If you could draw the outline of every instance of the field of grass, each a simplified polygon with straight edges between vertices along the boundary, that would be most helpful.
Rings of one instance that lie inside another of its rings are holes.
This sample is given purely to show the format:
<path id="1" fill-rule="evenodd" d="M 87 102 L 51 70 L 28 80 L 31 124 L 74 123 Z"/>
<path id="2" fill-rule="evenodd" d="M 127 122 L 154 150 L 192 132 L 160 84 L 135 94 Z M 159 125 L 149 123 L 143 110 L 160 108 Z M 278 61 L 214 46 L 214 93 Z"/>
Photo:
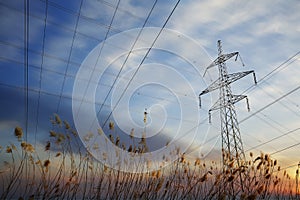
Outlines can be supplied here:
<path id="1" fill-rule="evenodd" d="M 167 167 L 146 173 L 130 173 L 112 169 L 106 165 L 95 160 L 82 146 L 76 132 L 57 116 L 52 121 L 54 128 L 49 133 L 49 140 L 42 149 L 35 149 L 33 145 L 23 140 L 23 132 L 21 127 L 16 127 L 14 133 L 17 139 L 15 144 L 9 144 L 5 147 L 1 147 L 0 152 L 1 160 L 5 159 L 0 169 L 0 199 L 250 199 L 300 199 L 298 182 L 299 170 L 290 176 L 286 171 L 282 170 L 276 160 L 272 160 L 268 154 L 263 154 L 255 156 L 250 153 L 249 159 L 239 166 L 223 151 L 223 158 L 227 164 L 226 167 L 216 162 L 201 160 L 197 158 L 193 160 L 186 158 L 183 152 L 178 152 L 179 159 Z M 110 137 L 111 141 L 121 146 L 119 141 Z M 124 149 L 129 149 L 123 146 Z"/>

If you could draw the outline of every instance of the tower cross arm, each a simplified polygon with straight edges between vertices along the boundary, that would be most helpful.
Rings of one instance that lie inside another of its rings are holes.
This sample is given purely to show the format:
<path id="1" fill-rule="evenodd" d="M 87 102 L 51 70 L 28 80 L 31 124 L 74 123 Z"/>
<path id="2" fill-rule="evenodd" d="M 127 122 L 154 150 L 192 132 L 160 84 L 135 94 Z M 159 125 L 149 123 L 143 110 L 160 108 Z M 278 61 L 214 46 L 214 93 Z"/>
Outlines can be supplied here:
<path id="1" fill-rule="evenodd" d="M 232 95 L 230 99 L 226 102 L 223 104 L 221 103 L 221 99 L 218 99 L 214 104 L 209 110 L 209 112 L 220 109 L 221 108 L 229 106 L 234 104 L 242 100 L 243 99 L 247 98 L 247 96 L 245 95 Z"/>
<path id="2" fill-rule="evenodd" d="M 255 74 L 254 73 L 254 70 L 250 70 L 250 71 L 239 72 L 226 75 L 223 79 L 219 78 L 212 83 L 204 90 L 198 95 L 201 96 L 205 94 L 220 88 L 226 85 L 231 84 L 231 83 L 236 81 L 251 73 Z M 256 84 L 256 80 L 254 80 L 255 82 Z"/>
<path id="3" fill-rule="evenodd" d="M 206 69 L 203 75 L 204 77 L 208 69 L 220 64 L 226 61 L 234 56 L 236 56 L 236 60 L 237 58 L 237 57 L 239 53 L 240 52 L 235 52 L 227 54 L 222 54 L 217 57 Z"/>

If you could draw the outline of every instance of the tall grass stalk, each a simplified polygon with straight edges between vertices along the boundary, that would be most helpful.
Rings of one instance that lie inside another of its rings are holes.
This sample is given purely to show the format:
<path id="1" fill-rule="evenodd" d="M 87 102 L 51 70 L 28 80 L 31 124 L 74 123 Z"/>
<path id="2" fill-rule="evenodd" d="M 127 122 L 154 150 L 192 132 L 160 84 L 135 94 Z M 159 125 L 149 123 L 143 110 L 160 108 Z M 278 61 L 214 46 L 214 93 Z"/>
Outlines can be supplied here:
<path id="1" fill-rule="evenodd" d="M 261 154 L 255 158 L 251 152 L 248 160 L 243 163 L 242 167 L 229 157 L 227 152 L 223 152 L 224 159 L 228 161 L 228 167 L 224 169 L 222 165 L 214 161 L 210 162 L 205 160 L 186 158 L 185 152 L 176 151 L 180 158 L 168 166 L 155 171 L 144 173 L 130 173 L 110 168 L 105 164 L 97 161 L 84 149 L 77 134 L 67 122 L 61 120 L 57 114 L 52 120 L 53 128 L 49 133 L 49 140 L 45 142 L 44 147 L 35 149 L 31 144 L 23 140 L 23 133 L 21 127 L 16 127 L 15 134 L 18 144 L 8 144 L 6 148 L 0 148 L 1 157 L 6 158 L 0 170 L 0 180 L 2 184 L 0 188 L 0 199 L 102 199 L 295 199 L 299 198 L 299 168 L 294 179 L 285 171 L 280 170 L 277 161 L 272 159 L 268 154 Z M 147 146 L 145 137 L 140 143 L 136 142 L 133 130 L 130 137 L 132 141 L 131 147 L 122 147 L 133 153 L 143 153 L 147 151 Z M 121 147 L 121 142 L 113 127 L 113 123 L 110 123 L 111 135 L 110 139 L 117 145 Z M 240 182 L 239 174 L 243 175 L 243 183 Z M 116 152 L 107 152 L 107 154 L 113 154 Z"/>

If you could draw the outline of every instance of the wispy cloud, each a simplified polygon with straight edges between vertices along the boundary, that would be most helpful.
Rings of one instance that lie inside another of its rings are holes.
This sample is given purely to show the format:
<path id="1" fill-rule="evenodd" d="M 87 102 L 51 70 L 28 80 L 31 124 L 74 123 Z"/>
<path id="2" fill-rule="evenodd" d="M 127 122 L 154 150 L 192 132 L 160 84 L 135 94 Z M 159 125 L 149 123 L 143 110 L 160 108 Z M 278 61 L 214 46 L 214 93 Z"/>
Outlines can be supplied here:
<path id="1" fill-rule="evenodd" d="M 184 109 L 189 108 L 186 104 L 197 104 L 197 98 L 188 99 L 194 95 L 188 90 L 191 85 L 196 95 L 218 76 L 216 68 L 209 71 L 210 77 L 201 77 L 206 67 L 217 54 L 216 40 L 221 39 L 224 43 L 223 52 L 240 51 L 245 64 L 250 67 L 244 69 L 229 65 L 231 71 L 240 71 L 254 68 L 259 79 L 277 67 L 286 59 L 299 50 L 298 45 L 300 41 L 299 35 L 300 29 L 298 25 L 300 4 L 295 2 L 267 1 L 260 2 L 254 1 L 244 2 L 230 1 L 207 0 L 203 1 L 182 1 L 166 26 L 174 31 L 173 35 L 167 33 L 171 30 L 166 29 L 159 38 L 152 51 L 145 60 L 145 64 L 158 63 L 159 70 L 154 72 L 144 64 L 141 70 L 137 75 L 128 91 L 142 91 L 150 96 L 163 98 L 154 100 L 141 95 L 143 102 L 131 100 L 133 110 L 143 110 L 145 106 L 151 107 L 151 103 L 160 105 L 170 112 L 168 116 L 181 117 L 179 112 L 174 111 L 175 102 L 163 100 L 172 94 L 159 89 L 154 85 L 146 90 L 136 89 L 139 85 L 143 84 L 144 79 L 165 81 L 175 94 L 186 96 Z M 114 79 L 113 74 L 117 74 L 124 61 L 126 54 L 119 55 L 120 50 L 129 50 L 138 33 L 128 31 L 128 29 L 141 27 L 151 7 L 153 2 L 121 1 L 109 34 L 109 39 L 105 45 L 99 62 L 102 67 L 106 64 L 110 66 L 99 82 L 107 85 L 97 87 L 98 96 L 104 96 Z M 59 94 L 63 81 L 72 42 L 77 16 L 52 5 L 49 5 L 48 21 L 46 29 L 45 51 L 49 56 L 44 58 L 44 68 L 55 72 L 44 71 L 42 78 L 42 89 L 48 92 Z M 71 61 L 81 63 L 89 54 L 91 50 L 104 40 L 117 2 L 106 3 L 101 1 L 84 1 L 81 13 L 83 16 L 79 20 L 71 57 Z M 252 111 L 248 114 L 245 110 L 243 103 L 236 106 L 242 119 L 299 85 L 298 76 L 299 59 L 288 66 L 263 84 L 261 84 L 249 93 Z M 285 98 L 282 104 L 275 104 L 259 116 L 279 129 L 284 130 L 278 123 L 288 127 L 297 127 L 299 117 L 290 110 L 299 108 L 293 103 Z M 0 34 L 2 39 L 18 45 L 23 45 L 22 13 L 12 11 L 1 5 L 1 27 L 4 27 Z M 253 117 L 241 125 L 245 133 L 246 145 L 254 145 L 265 141 L 274 133 L 274 129 L 257 117 Z M 126 84 L 130 77 L 125 74 L 137 68 L 147 49 L 152 43 L 157 33 L 157 31 L 143 33 L 129 59 L 121 76 L 119 84 Z M 34 8 L 33 14 L 42 16 L 40 20 L 32 17 L 30 26 L 31 48 L 40 53 L 44 24 L 44 3 L 39 2 Z M 147 26 L 161 26 L 173 5 L 164 1 L 156 6 Z M 21 52 L 10 46 L 0 53 L 2 57 L 23 61 Z M 164 116 L 161 109 L 156 107 L 152 111 L 153 123 L 162 122 Z M 169 72 L 171 68 L 189 81 L 189 85 L 174 81 L 174 76 Z M 207 116 L 206 110 L 209 109 L 211 95 L 203 99 L 206 107 L 199 111 L 201 120 Z M 252 79 L 233 85 L 234 92 L 246 89 L 248 81 L 250 86 Z M 90 74 L 96 63 L 90 63 L 90 70 L 86 72 L 87 78 L 84 83 L 88 80 L 97 81 L 96 73 Z M 41 62 L 41 56 L 33 53 L 30 57 L 30 63 L 39 66 Z M 74 76 L 65 86 L 64 91 L 71 92 Z M 50 107 L 49 103 L 57 103 L 57 96 L 55 101 L 42 101 L 41 107 Z M 79 67 L 70 65 L 67 73 L 75 73 Z M 39 79 L 39 73 L 36 69 L 31 79 L 35 79 L 35 84 Z M 291 98 L 294 103 L 299 101 L 299 93 L 295 93 Z M 164 135 L 175 130 L 170 127 L 165 127 Z M 78 11 L 78 3 L 73 3 L 71 10 Z M 22 10 L 21 6 L 12 1 L 11 6 Z M 200 128 L 199 135 L 206 131 L 207 125 Z M 186 115 L 184 120 L 195 120 L 191 115 Z M 116 39 L 122 31 L 127 31 L 122 38 Z M 216 99 L 219 93 L 213 93 L 213 103 Z M 118 113 L 123 119 L 128 113 Z M 71 100 L 64 102 L 69 109 Z M 217 127 L 209 133 L 218 133 Z M 190 124 L 183 124 L 185 131 Z M 205 135 L 197 138 L 201 142 Z M 123 102 L 120 107 L 129 106 Z M 169 66 L 169 70 L 163 70 L 165 66 Z M 110 105 L 110 97 L 105 104 Z M 155 111 L 160 116 L 155 118 Z M 277 130 L 276 135 L 283 134 Z M 171 99 L 176 101 L 176 95 Z M 202 44 L 206 49 L 201 49 Z M 283 116 L 291 116 L 289 119 Z M 139 118 L 141 114 L 134 119 Z"/>

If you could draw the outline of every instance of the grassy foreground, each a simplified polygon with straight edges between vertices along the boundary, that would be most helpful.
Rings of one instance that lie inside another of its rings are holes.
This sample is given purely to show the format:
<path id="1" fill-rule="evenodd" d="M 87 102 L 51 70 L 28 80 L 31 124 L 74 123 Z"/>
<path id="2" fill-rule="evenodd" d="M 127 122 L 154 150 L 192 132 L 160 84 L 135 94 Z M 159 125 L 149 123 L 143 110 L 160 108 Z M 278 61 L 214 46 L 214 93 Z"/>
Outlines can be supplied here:
<path id="1" fill-rule="evenodd" d="M 0 152 L 3 162 L 0 169 L 0 199 L 250 199 L 300 199 L 298 180 L 299 173 L 298 169 L 292 177 L 279 167 L 276 160 L 272 160 L 268 154 L 262 154 L 256 157 L 250 152 L 249 159 L 239 166 L 225 151 L 223 157 L 227 164 L 226 169 L 216 162 L 209 161 L 208 163 L 197 158 L 193 160 L 186 158 L 184 153 L 177 151 L 179 159 L 167 167 L 147 173 L 128 173 L 112 169 L 103 164 L 96 161 L 82 146 L 77 134 L 66 121 L 62 121 L 56 114 L 52 121 L 54 129 L 49 132 L 50 136 L 43 149 L 35 149 L 33 145 L 23 140 L 23 132 L 21 127 L 16 127 L 14 133 L 18 141 L 14 144 L 9 144 L 5 147 L 1 147 Z M 119 139 L 115 139 L 110 135 L 110 140 L 120 147 L 137 154 L 144 152 L 135 151 L 131 149 L 143 149 L 142 147 L 121 145 Z"/>

